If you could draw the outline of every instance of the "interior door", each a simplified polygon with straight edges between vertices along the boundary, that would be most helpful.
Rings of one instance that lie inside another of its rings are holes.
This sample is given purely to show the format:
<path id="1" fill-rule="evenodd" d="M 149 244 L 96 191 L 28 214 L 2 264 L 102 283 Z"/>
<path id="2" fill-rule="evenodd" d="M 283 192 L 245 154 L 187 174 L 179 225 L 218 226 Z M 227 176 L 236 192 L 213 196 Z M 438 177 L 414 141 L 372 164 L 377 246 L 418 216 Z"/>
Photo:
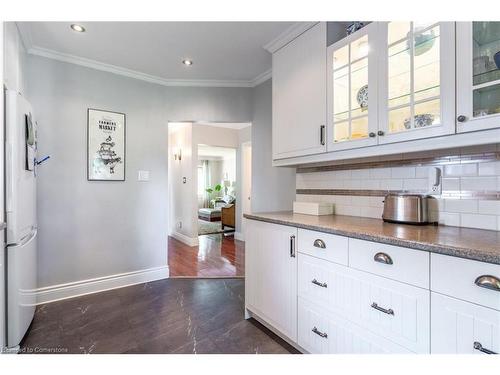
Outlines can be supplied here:
<path id="1" fill-rule="evenodd" d="M 463 132 L 487 129 L 500 127 L 500 22 L 457 22 L 457 132 Z"/>
<path id="2" fill-rule="evenodd" d="M 322 21 L 273 54 L 273 92 L 272 96 L 273 110 L 273 137 L 273 160 L 279 159 L 321 153 L 326 151 L 326 141 L 325 137 L 326 127 L 326 24 Z"/>
<path id="3" fill-rule="evenodd" d="M 379 124 L 378 140 L 379 144 L 392 143 L 455 133 L 455 24 L 451 22 L 389 22 L 380 24 L 381 48 L 379 52 L 379 107 Z"/>

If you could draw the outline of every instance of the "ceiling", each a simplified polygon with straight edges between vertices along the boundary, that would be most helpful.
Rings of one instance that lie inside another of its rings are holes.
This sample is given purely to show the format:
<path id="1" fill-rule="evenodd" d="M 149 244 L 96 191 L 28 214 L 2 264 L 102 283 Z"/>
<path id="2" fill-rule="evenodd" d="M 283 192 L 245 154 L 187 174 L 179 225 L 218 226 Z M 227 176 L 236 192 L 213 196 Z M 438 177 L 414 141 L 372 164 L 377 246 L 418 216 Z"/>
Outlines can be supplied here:
<path id="1" fill-rule="evenodd" d="M 93 61 L 98 69 L 100 64 L 107 65 L 164 80 L 211 80 L 233 82 L 249 82 L 271 70 L 271 56 L 263 46 L 297 23 L 290 22 L 75 22 L 86 27 L 86 32 L 80 34 L 70 29 L 71 22 L 17 22 L 28 52 L 71 62 L 80 61 L 83 65 L 92 66 Z M 184 58 L 192 59 L 194 63 L 190 68 L 182 64 Z"/>
<path id="2" fill-rule="evenodd" d="M 217 159 L 234 159 L 237 151 L 233 148 L 219 147 L 207 145 L 199 144 L 198 147 L 198 159 L 203 160 L 204 158 Z"/>

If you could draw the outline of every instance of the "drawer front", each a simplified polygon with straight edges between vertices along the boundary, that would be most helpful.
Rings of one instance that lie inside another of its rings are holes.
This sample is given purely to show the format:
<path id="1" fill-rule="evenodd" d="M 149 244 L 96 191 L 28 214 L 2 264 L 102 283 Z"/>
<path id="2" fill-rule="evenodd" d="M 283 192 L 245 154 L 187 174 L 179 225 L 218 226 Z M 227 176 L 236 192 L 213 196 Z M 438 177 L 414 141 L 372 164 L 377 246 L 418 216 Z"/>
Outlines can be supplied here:
<path id="1" fill-rule="evenodd" d="M 340 264 L 347 265 L 348 261 L 348 238 L 309 230 L 299 229 L 298 234 L 298 251 L 302 253 L 306 254 Z"/>
<path id="2" fill-rule="evenodd" d="M 317 306 L 299 297 L 298 304 L 298 344 L 310 353 L 315 354 L 351 354 L 412 353 L 406 349 L 370 332 L 343 318 L 337 315 L 331 314 Z"/>
<path id="3" fill-rule="evenodd" d="M 406 248 L 350 238 L 349 241 L 349 266 L 358 269 L 388 278 L 429 289 L 429 253 L 424 251 L 415 250 Z"/>
<path id="4" fill-rule="evenodd" d="M 495 287 L 491 282 L 495 278 L 500 281 L 500 265 L 486 263 L 437 254 L 431 254 L 431 290 L 443 294 L 498 310 L 500 310 L 500 289 L 489 289 Z M 489 286 L 490 288 L 483 287 L 476 285 L 476 279 L 478 284 L 485 286 Z"/>
<path id="5" fill-rule="evenodd" d="M 298 261 L 298 289 L 299 297 L 312 303 L 334 314 L 339 315 L 368 330 L 414 352 L 423 353 L 429 353 L 430 292 L 426 290 L 332 263 L 326 262 L 300 253 Z M 315 279 L 321 283 L 326 283 L 326 287 L 321 287 L 311 281 Z"/>
<path id="6" fill-rule="evenodd" d="M 487 354 L 500 353 L 500 312 L 495 310 L 483 307 L 439 294 L 432 292 L 432 321 L 431 344 L 432 353 L 463 354 Z"/>

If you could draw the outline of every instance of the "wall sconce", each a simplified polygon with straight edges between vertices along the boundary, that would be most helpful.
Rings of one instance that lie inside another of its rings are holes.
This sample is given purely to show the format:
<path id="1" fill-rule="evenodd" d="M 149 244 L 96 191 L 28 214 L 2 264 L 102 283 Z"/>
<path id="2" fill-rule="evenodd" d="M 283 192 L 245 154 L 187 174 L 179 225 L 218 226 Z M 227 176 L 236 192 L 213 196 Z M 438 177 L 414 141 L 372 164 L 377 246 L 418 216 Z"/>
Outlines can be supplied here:
<path id="1" fill-rule="evenodd" d="M 180 147 L 179 147 L 175 149 L 174 150 L 174 160 L 182 161 L 180 160 L 182 160 L 182 151 Z"/>

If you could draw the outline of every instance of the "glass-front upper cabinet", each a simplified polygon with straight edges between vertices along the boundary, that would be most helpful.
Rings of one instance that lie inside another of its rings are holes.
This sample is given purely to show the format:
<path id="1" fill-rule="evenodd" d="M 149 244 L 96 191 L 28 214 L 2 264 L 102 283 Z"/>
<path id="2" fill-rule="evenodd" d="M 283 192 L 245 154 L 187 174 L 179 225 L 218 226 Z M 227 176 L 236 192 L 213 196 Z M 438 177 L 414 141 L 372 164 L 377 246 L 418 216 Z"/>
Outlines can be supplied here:
<path id="1" fill-rule="evenodd" d="M 457 131 L 462 132 L 500 127 L 500 22 L 457 22 Z"/>
<path id="2" fill-rule="evenodd" d="M 380 24 L 379 77 L 379 120 L 378 143 L 385 143 L 405 141 L 454 133 L 455 129 L 455 36 L 454 23 L 448 22 L 389 22 Z"/>
<path id="3" fill-rule="evenodd" d="M 328 129 L 327 135 L 329 140 L 327 143 L 328 151 L 340 150 L 377 144 L 376 134 L 377 130 L 377 61 L 376 56 L 377 50 L 376 46 L 378 23 L 372 23 L 327 48 L 327 73 L 328 81 L 327 85 Z"/>

